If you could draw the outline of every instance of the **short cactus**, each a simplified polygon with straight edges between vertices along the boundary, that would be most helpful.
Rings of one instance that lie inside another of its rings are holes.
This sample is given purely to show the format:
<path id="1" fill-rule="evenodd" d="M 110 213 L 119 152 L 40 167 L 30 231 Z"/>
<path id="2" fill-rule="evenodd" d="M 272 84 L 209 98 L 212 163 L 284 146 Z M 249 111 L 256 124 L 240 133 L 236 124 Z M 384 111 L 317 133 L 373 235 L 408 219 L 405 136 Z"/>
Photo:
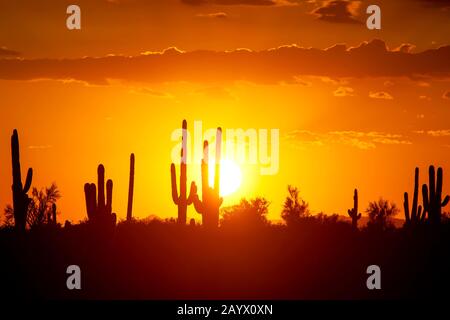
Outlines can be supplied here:
<path id="1" fill-rule="evenodd" d="M 22 184 L 20 163 L 19 140 L 17 130 L 14 130 L 11 139 L 12 166 L 13 182 L 12 186 L 13 198 L 13 209 L 15 225 L 16 230 L 21 231 L 25 231 L 26 227 L 28 210 L 29 205 L 32 199 L 28 197 L 27 193 L 30 189 L 32 181 L 33 172 L 32 168 L 29 168 L 26 176 L 25 185 Z"/>
<path id="2" fill-rule="evenodd" d="M 113 184 L 112 180 L 108 180 L 106 184 L 106 203 L 105 200 L 105 191 L 104 189 L 105 185 L 104 181 L 105 171 L 104 166 L 100 164 L 98 167 L 98 200 L 97 195 L 96 185 L 92 183 L 93 184 L 86 183 L 84 187 L 86 204 L 87 212 L 89 221 L 96 225 L 107 226 L 115 226 L 116 222 L 116 214 L 112 212 L 112 198 Z"/>
<path id="3" fill-rule="evenodd" d="M 221 155 L 222 133 L 222 129 L 217 127 L 216 142 L 216 157 L 215 164 L 214 187 L 209 186 L 209 158 L 208 154 L 209 152 L 208 141 L 204 140 L 203 157 L 201 166 L 202 184 L 202 199 L 201 201 L 196 193 L 193 200 L 194 206 L 197 212 L 202 215 L 202 224 L 208 228 L 213 228 L 218 226 L 219 218 L 219 209 L 223 202 L 223 198 L 220 195 L 220 163 Z"/>
<path id="4" fill-rule="evenodd" d="M 435 170 L 435 166 L 429 166 L 429 187 L 425 183 L 422 188 L 424 209 L 428 214 L 428 218 L 431 225 L 436 225 L 440 224 L 442 215 L 442 207 L 444 207 L 450 202 L 450 198 L 447 194 L 443 201 L 442 198 L 443 174 L 442 168 L 438 168 L 436 178 Z"/>
<path id="5" fill-rule="evenodd" d="M 182 147 L 181 151 L 180 172 L 180 193 L 178 194 L 176 178 L 176 170 L 174 162 L 171 165 L 171 176 L 172 196 L 173 202 L 177 205 L 178 209 L 178 223 L 185 225 L 187 220 L 187 208 L 193 201 L 193 197 L 196 191 L 195 184 L 194 182 L 191 183 L 191 187 L 189 196 L 188 198 L 186 193 L 187 187 L 187 167 L 186 163 L 187 159 L 187 124 L 186 120 L 183 120 L 182 125 Z"/>
<path id="6" fill-rule="evenodd" d="M 135 155 L 132 153 L 130 156 L 130 163 L 129 184 L 128 198 L 127 213 L 127 221 L 131 221 L 132 219 L 132 209 L 133 201 L 134 185 L 135 165 Z"/>
<path id="7" fill-rule="evenodd" d="M 356 188 L 354 191 L 354 198 L 353 196 L 354 203 L 353 208 L 348 210 L 348 215 L 351 217 L 352 221 L 352 228 L 356 230 L 358 228 L 357 225 L 358 221 L 361 217 L 361 213 L 358 213 L 358 191 Z"/>

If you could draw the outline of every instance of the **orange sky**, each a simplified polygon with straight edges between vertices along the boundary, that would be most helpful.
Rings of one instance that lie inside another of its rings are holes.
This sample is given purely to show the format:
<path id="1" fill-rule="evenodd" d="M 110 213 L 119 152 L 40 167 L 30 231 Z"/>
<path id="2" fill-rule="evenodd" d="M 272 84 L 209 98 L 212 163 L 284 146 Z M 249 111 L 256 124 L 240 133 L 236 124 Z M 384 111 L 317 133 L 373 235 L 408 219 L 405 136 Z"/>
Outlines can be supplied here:
<path id="1" fill-rule="evenodd" d="M 328 17 L 320 16 L 317 9 L 331 7 L 325 1 L 218 0 L 157 0 L 76 1 L 82 11 L 82 30 L 69 32 L 65 26 L 67 1 L 29 1 L 4 1 L 0 2 L 0 126 L 0 206 L 11 202 L 10 136 L 14 127 L 20 131 L 22 170 L 34 167 L 33 187 L 42 187 L 56 181 L 64 197 L 59 201 L 60 219 L 77 221 L 85 217 L 83 184 L 96 181 L 96 166 L 103 162 L 108 177 L 115 182 L 113 205 L 120 219 L 125 217 L 130 153 L 136 153 L 135 216 L 143 218 L 151 214 L 167 217 L 176 215 L 170 192 L 170 153 L 176 142 L 171 141 L 171 134 L 186 118 L 191 129 L 195 120 L 202 121 L 204 128 L 280 129 L 280 165 L 278 175 L 261 177 L 257 166 L 243 166 L 243 183 L 239 190 L 225 199 L 225 205 L 233 204 L 241 197 L 266 196 L 271 202 L 271 218 L 278 219 L 287 184 L 297 185 L 314 212 L 344 213 L 352 204 L 353 188 L 359 188 L 361 210 L 381 195 L 401 205 L 403 191 L 411 191 L 414 166 L 421 166 L 423 182 L 428 164 L 441 165 L 444 169 L 444 188 L 449 193 L 450 147 L 450 86 L 449 1 L 416 0 L 374 1 L 382 8 L 382 31 L 369 31 L 365 26 L 367 2 L 338 1 L 343 9 Z M 189 180 L 200 182 L 198 165 L 188 167 Z M 189 208 L 188 216 L 199 218 L 193 208 Z"/>

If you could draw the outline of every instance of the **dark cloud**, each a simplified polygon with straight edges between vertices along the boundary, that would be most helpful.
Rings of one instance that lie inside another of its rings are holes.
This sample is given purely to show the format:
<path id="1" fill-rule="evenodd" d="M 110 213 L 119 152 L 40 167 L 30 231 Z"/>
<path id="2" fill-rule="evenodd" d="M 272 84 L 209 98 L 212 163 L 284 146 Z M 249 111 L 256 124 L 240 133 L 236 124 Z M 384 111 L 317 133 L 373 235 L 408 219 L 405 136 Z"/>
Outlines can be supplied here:
<path id="1" fill-rule="evenodd" d="M 386 92 L 382 91 L 378 92 L 370 92 L 369 95 L 370 98 L 379 99 L 391 100 L 393 99 L 392 95 Z"/>
<path id="2" fill-rule="evenodd" d="M 313 11 L 314 14 L 318 16 L 318 19 L 330 22 L 339 23 L 345 23 L 360 24 L 361 22 L 357 20 L 357 13 L 360 3 L 359 1 L 338 0 L 334 0 L 325 2 L 322 7 L 320 7 Z"/>
<path id="3" fill-rule="evenodd" d="M 425 6 L 428 7 L 434 7 L 446 9 L 450 9 L 450 0 L 417 0 L 420 2 Z"/>
<path id="4" fill-rule="evenodd" d="M 444 93 L 442 97 L 445 99 L 446 99 L 450 100 L 450 90 L 445 92 Z"/>
<path id="5" fill-rule="evenodd" d="M 241 5 L 264 6 L 270 6 L 289 3 L 287 2 L 289 1 L 279 0 L 181 0 L 182 3 L 189 5 L 197 6 L 204 5 L 212 4 L 219 5 Z"/>
<path id="6" fill-rule="evenodd" d="M 3 57 L 16 57 L 20 56 L 20 53 L 16 51 L 9 49 L 5 47 L 0 47 L 0 58 Z"/>
<path id="7" fill-rule="evenodd" d="M 0 59 L 0 79 L 32 80 L 36 79 L 78 80 L 96 84 L 107 84 L 109 79 L 128 81 L 161 83 L 181 81 L 219 83 L 238 81 L 246 81 L 258 83 L 290 83 L 302 75 L 328 77 L 333 79 L 371 77 L 408 77 L 412 79 L 441 78 L 450 78 L 450 46 L 414 53 L 388 49 L 382 40 L 373 40 L 351 48 L 339 44 L 328 49 L 303 48 L 296 46 L 286 46 L 260 51 L 254 51 L 243 49 L 232 51 L 213 51 L 201 50 L 186 52 L 171 48 L 161 53 L 148 53 L 132 57 L 120 56 L 91 57 L 75 59 Z"/>

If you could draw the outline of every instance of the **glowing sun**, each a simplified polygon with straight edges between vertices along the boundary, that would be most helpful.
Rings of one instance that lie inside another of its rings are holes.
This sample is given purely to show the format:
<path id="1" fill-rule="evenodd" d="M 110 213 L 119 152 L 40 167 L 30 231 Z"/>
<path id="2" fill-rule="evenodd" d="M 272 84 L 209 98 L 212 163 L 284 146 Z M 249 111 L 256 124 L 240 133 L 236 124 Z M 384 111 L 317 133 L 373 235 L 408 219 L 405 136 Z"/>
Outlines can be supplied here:
<path id="1" fill-rule="evenodd" d="M 240 167 L 234 161 L 227 159 L 221 159 L 220 180 L 220 195 L 225 196 L 230 194 L 234 192 L 240 187 L 242 180 L 242 173 Z M 215 166 L 210 164 L 209 171 L 209 182 L 210 186 L 214 186 L 214 172 Z"/>

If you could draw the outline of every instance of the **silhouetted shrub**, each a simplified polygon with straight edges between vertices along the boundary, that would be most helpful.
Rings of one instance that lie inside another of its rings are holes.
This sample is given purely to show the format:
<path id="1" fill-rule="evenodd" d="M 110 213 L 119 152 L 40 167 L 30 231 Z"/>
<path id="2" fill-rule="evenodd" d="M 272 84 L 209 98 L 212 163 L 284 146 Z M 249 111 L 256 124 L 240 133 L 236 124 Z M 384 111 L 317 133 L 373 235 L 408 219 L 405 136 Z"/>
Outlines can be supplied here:
<path id="1" fill-rule="evenodd" d="M 307 202 L 300 198 L 298 188 L 288 185 L 288 191 L 289 195 L 287 196 L 283 205 L 283 209 L 281 213 L 282 218 L 288 226 L 293 225 L 299 223 L 301 219 L 309 216 L 310 214 L 309 210 L 309 206 Z"/>
<path id="2" fill-rule="evenodd" d="M 381 198 L 377 201 L 370 202 L 368 208 L 366 209 L 369 219 L 367 226 L 370 229 L 379 230 L 383 230 L 393 228 L 393 225 L 391 220 L 394 216 L 398 214 L 400 210 L 398 208 L 395 204 Z"/>
<path id="3" fill-rule="evenodd" d="M 270 222 L 267 219 L 268 208 L 270 204 L 266 199 L 261 197 L 255 198 L 250 200 L 242 199 L 239 204 L 228 207 L 222 209 L 222 215 L 221 226 L 227 227 L 231 226 L 238 227 L 258 227 L 267 225 Z"/>

